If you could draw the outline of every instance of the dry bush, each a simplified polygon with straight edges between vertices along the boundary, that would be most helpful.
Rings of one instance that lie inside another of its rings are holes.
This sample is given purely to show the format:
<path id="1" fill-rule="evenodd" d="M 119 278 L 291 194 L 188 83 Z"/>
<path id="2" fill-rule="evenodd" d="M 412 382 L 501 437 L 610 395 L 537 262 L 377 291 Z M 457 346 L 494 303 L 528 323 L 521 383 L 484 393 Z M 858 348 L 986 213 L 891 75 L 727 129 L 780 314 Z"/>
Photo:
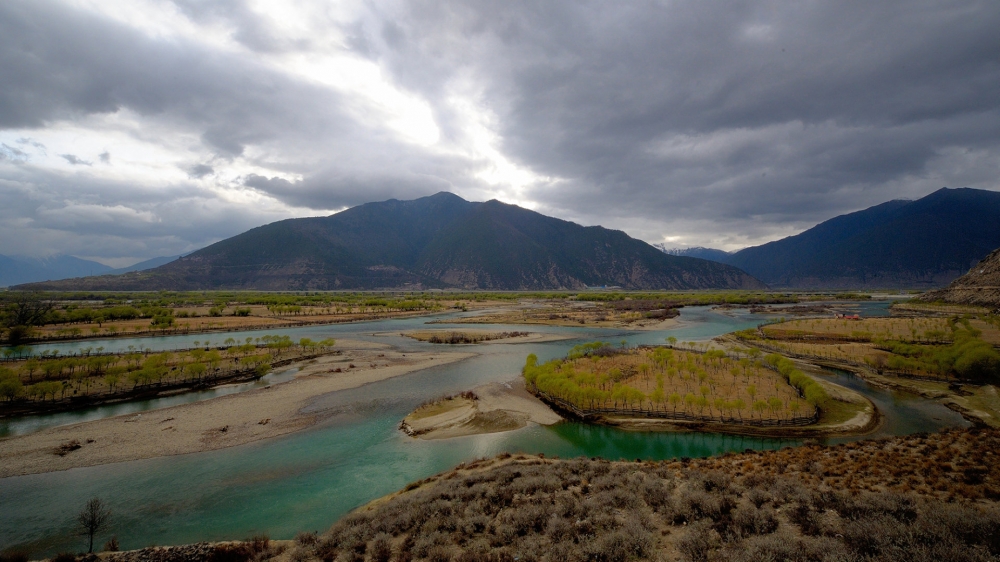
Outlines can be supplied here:
<path id="1" fill-rule="evenodd" d="M 1000 560 L 1000 509 L 986 491 L 1000 485 L 1000 431 L 970 430 L 855 443 L 833 447 L 813 445 L 767 452 L 735 454 L 705 459 L 638 463 L 583 459 L 555 460 L 516 455 L 477 462 L 425 481 L 398 496 L 346 516 L 317 542 L 298 541 L 321 560 L 602 561 L 660 559 L 666 551 L 680 554 L 686 560 L 928 560 Z M 905 490 L 890 473 L 897 467 L 922 485 L 933 474 L 943 485 L 943 492 L 930 487 Z M 965 481 L 968 468 L 976 469 L 975 482 Z"/>
<path id="2" fill-rule="evenodd" d="M 208 558 L 208 562 L 249 562 L 253 557 L 253 552 L 249 546 L 244 543 L 239 543 L 235 544 L 224 544 L 215 546 Z"/>

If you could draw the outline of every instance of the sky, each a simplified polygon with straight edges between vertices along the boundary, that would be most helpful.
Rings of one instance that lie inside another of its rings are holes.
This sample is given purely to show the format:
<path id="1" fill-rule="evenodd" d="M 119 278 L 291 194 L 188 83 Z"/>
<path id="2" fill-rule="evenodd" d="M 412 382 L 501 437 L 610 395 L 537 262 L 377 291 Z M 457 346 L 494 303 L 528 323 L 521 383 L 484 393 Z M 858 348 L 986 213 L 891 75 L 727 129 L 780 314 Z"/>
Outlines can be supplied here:
<path id="1" fill-rule="evenodd" d="M 218 0 L 3 0 L 0 4 L 0 254 L 42 256 L 66 253 L 120 267 L 148 258 L 189 252 L 251 228 L 285 218 L 327 215 L 369 201 L 416 198 L 447 190 L 472 201 L 497 199 L 585 225 L 602 225 L 666 247 L 704 246 L 732 250 L 796 234 L 828 218 L 894 199 L 916 199 L 945 186 L 1000 190 L 1000 3 L 993 1 L 755 2 L 422 1 Z"/>

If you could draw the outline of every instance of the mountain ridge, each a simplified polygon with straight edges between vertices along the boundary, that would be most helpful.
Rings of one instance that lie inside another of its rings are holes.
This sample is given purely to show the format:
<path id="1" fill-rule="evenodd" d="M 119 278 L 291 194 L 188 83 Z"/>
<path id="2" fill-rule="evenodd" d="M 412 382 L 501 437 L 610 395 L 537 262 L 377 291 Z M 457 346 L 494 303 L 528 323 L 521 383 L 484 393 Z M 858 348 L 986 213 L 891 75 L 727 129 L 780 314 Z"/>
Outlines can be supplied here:
<path id="1" fill-rule="evenodd" d="M 330 216 L 288 219 L 251 229 L 152 270 L 137 273 L 28 285 L 24 289 L 137 290 L 253 289 L 258 290 L 346 290 L 450 288 L 504 290 L 577 289 L 610 284 L 635 289 L 762 289 L 765 285 L 737 268 L 700 259 L 668 256 L 644 242 L 628 237 L 625 233 L 597 226 L 586 227 L 498 201 L 470 202 L 450 193 L 444 192 L 410 201 L 391 200 L 360 205 Z"/>
<path id="2" fill-rule="evenodd" d="M 967 188 L 942 188 L 918 200 L 893 200 L 862 210 L 831 218 L 797 235 L 724 255 L 701 254 L 705 258 L 736 266 L 775 288 L 822 289 L 934 288 L 944 286 L 962 274 L 1000 244 L 1000 192 Z"/>

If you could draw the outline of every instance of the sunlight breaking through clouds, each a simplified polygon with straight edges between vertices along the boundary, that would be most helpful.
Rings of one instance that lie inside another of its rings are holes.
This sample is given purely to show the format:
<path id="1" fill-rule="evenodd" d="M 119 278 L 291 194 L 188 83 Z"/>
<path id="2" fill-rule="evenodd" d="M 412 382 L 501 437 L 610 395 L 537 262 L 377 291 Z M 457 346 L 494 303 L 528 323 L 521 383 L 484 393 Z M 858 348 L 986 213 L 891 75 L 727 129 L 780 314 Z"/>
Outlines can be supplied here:
<path id="1" fill-rule="evenodd" d="M 391 198 L 410 199 L 446 190 L 474 200 L 497 199 L 575 221 L 617 228 L 648 241 L 735 249 L 793 234 L 825 219 L 895 198 L 917 198 L 943 186 L 997 189 L 1000 154 L 1000 74 L 996 66 L 1000 12 L 995 4 L 971 1 L 843 6 L 736 3 L 722 13 L 706 4 L 589 5 L 566 1 L 532 6 L 503 6 L 455 1 L 394 0 L 386 3 L 246 0 L 11 0 L 0 5 L 0 75 L 18 77 L 0 84 L 0 196 L 6 199 L 0 253 L 73 253 L 87 239 L 88 255 L 114 260 L 123 255 L 177 255 L 276 219 L 329 213 L 365 202 Z M 125 209 L 160 226 L 142 245 L 123 249 L 123 236 L 144 238 L 140 231 L 115 233 L 89 227 Z"/>

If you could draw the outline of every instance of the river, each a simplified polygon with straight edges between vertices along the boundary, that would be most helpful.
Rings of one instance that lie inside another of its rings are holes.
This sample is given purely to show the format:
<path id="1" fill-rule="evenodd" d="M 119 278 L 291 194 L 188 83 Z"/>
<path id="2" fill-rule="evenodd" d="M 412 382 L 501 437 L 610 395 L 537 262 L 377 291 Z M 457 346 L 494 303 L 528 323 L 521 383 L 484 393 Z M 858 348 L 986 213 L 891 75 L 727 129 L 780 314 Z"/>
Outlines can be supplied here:
<path id="1" fill-rule="evenodd" d="M 245 538 L 255 532 L 266 532 L 273 538 L 290 538 L 300 531 L 323 531 L 348 510 L 465 461 L 509 451 L 564 457 L 597 456 L 614 459 L 662 459 L 705 456 L 747 449 L 770 449 L 799 444 L 797 440 L 742 437 L 707 433 L 637 433 L 567 421 L 550 427 L 531 426 L 517 431 L 436 441 L 412 440 L 397 430 L 398 421 L 422 401 L 489 382 L 516 379 L 527 354 L 536 353 L 542 361 L 562 355 L 579 341 L 627 341 L 630 345 L 663 343 L 669 335 L 683 341 L 704 339 L 756 325 L 762 318 L 740 309 L 720 314 L 707 307 L 682 308 L 679 326 L 669 330 L 644 332 L 588 328 L 528 327 L 529 331 L 571 334 L 578 339 L 534 344 L 461 346 L 480 355 L 468 360 L 324 396 L 317 405 L 338 412 L 327 423 L 290 436 L 212 452 L 152 459 L 0 480 L 0 550 L 16 547 L 37 556 L 63 551 L 78 551 L 83 543 L 72 531 L 73 517 L 88 499 L 100 496 L 113 509 L 113 530 L 124 549 L 151 545 Z M 428 317 L 240 333 L 72 342 L 40 346 L 66 354 L 83 347 L 173 349 L 192 347 L 195 340 L 221 344 L 225 338 L 257 337 L 265 333 L 319 339 L 330 337 L 368 340 L 391 344 L 405 350 L 425 350 L 434 345 L 399 336 L 376 336 L 424 327 Z M 967 425 L 961 417 L 940 405 L 914 397 L 873 388 L 847 373 L 831 373 L 831 377 L 871 397 L 887 417 L 880 434 L 899 434 Z M 251 383 L 220 390 L 48 416 L 35 416 L 5 422 L 0 432 L 19 434 L 66 423 L 155 408 L 252 388 Z M 885 314 L 887 303 L 863 303 L 866 315 Z M 280 370 L 259 384 L 273 384 L 293 374 Z M 433 318 L 444 319 L 466 313 L 453 313 Z"/>

